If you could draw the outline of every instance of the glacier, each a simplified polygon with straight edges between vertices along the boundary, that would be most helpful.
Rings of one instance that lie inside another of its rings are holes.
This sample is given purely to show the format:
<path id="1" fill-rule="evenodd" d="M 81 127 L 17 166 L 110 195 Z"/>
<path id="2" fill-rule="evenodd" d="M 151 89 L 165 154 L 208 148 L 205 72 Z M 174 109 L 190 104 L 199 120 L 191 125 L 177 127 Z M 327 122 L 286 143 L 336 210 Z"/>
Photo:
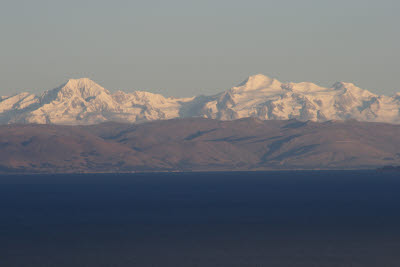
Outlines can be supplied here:
<path id="1" fill-rule="evenodd" d="M 24 92 L 11 96 L 0 96 L 0 124 L 23 123 L 76 125 L 87 125 L 110 121 L 137 123 L 149 121 L 191 117 L 200 117 L 224 120 L 232 120 L 247 117 L 254 117 L 264 120 L 277 120 L 296 119 L 302 121 L 313 121 L 346 120 L 353 119 L 361 121 L 382 122 L 400 124 L 400 92 L 392 96 L 378 95 L 360 88 L 351 83 L 337 82 L 329 88 L 322 87 L 310 82 L 292 83 L 282 83 L 276 79 L 260 74 L 249 77 L 239 85 L 217 94 L 209 96 L 200 95 L 195 97 L 181 98 L 165 97 L 161 95 L 143 91 L 137 91 L 127 92 L 119 91 L 112 93 L 88 78 L 71 79 L 60 87 L 46 91 L 39 95 Z"/>

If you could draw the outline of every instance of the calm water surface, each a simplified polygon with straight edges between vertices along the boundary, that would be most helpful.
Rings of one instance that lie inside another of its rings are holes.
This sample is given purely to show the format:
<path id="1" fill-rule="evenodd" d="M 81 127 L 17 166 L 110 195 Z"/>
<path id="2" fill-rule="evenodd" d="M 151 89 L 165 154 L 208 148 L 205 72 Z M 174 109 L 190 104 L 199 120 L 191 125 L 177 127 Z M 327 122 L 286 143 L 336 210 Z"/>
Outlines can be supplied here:
<path id="1" fill-rule="evenodd" d="M 381 173 L 373 171 L 303 171 L 297 172 L 177 173 L 147 174 L 46 175 L 0 176 L 0 266 L 161 266 L 308 266 L 400 266 L 400 173 Z"/>

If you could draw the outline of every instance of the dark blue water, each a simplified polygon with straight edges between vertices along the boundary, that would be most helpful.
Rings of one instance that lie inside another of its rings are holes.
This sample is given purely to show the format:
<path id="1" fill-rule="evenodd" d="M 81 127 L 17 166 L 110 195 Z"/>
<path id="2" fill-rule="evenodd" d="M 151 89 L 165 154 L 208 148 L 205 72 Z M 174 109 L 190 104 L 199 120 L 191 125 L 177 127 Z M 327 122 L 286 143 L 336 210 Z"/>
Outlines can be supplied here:
<path id="1" fill-rule="evenodd" d="M 400 266 L 400 174 L 369 171 L 313 172 L 198 173 L 62 175 L 0 176 L 0 266 L 175 266 L 374 266 Z"/>

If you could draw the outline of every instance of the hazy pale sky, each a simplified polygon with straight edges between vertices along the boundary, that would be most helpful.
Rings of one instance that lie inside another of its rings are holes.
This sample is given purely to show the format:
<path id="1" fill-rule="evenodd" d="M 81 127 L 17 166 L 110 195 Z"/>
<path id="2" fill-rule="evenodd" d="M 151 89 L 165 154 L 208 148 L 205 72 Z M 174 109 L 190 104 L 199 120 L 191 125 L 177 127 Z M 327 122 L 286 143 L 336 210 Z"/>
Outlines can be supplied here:
<path id="1" fill-rule="evenodd" d="M 317 0 L 279 0 L 275 1 L 237 0 L 166 1 L 108 0 L 0 0 L 0 95 L 8 95 L 23 91 L 38 92 L 56 87 L 70 78 L 88 77 L 110 90 L 146 90 L 170 96 L 186 96 L 215 93 L 229 88 L 239 83 L 249 75 L 261 73 L 285 82 L 311 81 L 327 87 L 338 81 L 348 81 L 376 93 L 389 95 L 400 90 L 400 15 L 400 1 L 390 0 Z"/>

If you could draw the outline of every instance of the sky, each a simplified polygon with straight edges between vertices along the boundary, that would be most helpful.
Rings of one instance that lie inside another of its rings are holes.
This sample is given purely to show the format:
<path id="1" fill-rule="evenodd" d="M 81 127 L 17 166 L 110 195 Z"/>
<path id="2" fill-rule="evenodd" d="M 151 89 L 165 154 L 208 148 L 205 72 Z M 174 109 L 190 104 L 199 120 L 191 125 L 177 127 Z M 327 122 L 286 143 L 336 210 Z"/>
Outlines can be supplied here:
<path id="1" fill-rule="evenodd" d="M 284 82 L 313 82 L 323 86 L 329 86 L 338 81 L 353 82 L 358 86 L 376 93 L 389 95 L 400 91 L 398 79 L 400 75 L 400 17 L 397 13 L 400 8 L 400 1 L 388 0 L 338 0 L 334 1 L 290 0 L 269 1 L 246 0 L 223 0 L 171 1 L 101 0 L 0 0 L 0 95 L 9 95 L 25 91 L 37 93 L 54 88 L 64 83 L 70 78 L 88 77 L 111 91 L 145 90 L 169 96 L 181 97 L 204 94 L 209 95 L 225 90 L 242 82 L 247 76 L 261 73 Z"/>

